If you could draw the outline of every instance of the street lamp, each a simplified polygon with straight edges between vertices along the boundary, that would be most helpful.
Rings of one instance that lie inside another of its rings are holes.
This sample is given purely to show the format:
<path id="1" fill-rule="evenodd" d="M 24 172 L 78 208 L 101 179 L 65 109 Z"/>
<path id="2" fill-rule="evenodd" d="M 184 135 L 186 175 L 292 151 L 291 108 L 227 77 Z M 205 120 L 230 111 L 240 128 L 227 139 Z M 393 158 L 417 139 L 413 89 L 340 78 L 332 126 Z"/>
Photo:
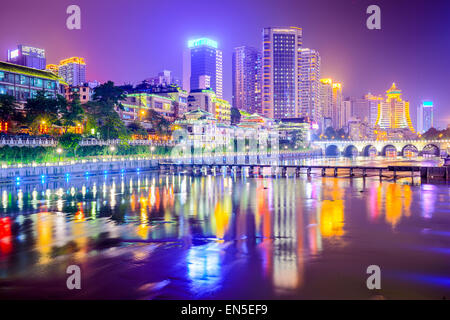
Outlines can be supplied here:
<path id="1" fill-rule="evenodd" d="M 110 146 L 109 150 L 111 151 L 111 161 L 113 158 L 113 152 L 115 151 L 115 147 L 114 146 Z"/>
<path id="2" fill-rule="evenodd" d="M 58 153 L 59 157 L 59 163 L 61 160 L 61 154 L 63 150 L 61 148 L 57 148 L 56 151 Z"/>

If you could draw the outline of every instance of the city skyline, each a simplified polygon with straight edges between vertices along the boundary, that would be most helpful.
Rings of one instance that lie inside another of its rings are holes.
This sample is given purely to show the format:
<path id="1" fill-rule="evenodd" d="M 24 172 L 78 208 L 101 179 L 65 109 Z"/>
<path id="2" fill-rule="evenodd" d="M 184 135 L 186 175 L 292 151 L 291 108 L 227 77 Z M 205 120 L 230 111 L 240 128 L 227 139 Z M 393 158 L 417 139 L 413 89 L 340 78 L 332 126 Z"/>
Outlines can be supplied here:
<path id="1" fill-rule="evenodd" d="M 382 11 L 382 30 L 368 30 L 365 25 L 367 1 L 341 1 L 337 3 L 329 1 L 303 1 L 297 4 L 277 3 L 280 13 L 272 13 L 267 20 L 262 18 L 275 5 L 261 4 L 261 10 L 251 16 L 246 6 L 236 13 L 229 13 L 232 4 L 217 4 L 216 8 L 226 18 L 220 28 L 214 22 L 218 17 L 209 10 L 210 15 L 199 23 L 189 18 L 185 11 L 181 13 L 172 12 L 177 23 L 169 28 L 154 26 L 138 18 L 140 14 L 132 11 L 133 5 L 120 2 L 106 6 L 101 1 L 93 4 L 80 0 L 83 22 L 81 31 L 65 29 L 65 3 L 53 4 L 52 14 L 43 11 L 39 5 L 33 3 L 31 12 L 39 14 L 46 21 L 37 31 L 30 27 L 33 20 L 12 3 L 4 5 L 5 12 L 10 12 L 0 24 L 4 28 L 13 18 L 16 23 L 14 28 L 1 36 L 0 47 L 2 60 L 6 60 L 6 52 L 21 43 L 46 49 L 47 63 L 54 63 L 69 56 L 83 56 L 89 66 L 87 80 L 113 80 L 118 84 L 139 82 L 164 69 L 173 70 L 175 75 L 182 76 L 182 53 L 189 40 L 199 37 L 209 37 L 217 41 L 223 51 L 224 89 L 224 99 L 231 101 L 231 60 L 234 47 L 246 45 L 261 48 L 261 33 L 264 27 L 293 25 L 303 28 L 303 46 L 320 51 L 322 60 L 322 76 L 338 79 L 344 85 L 343 96 L 362 96 L 367 93 L 382 94 L 387 84 L 395 82 L 402 88 L 405 97 L 413 107 L 425 99 L 434 100 L 437 127 L 445 128 L 450 121 L 450 113 L 448 109 L 449 93 L 444 90 L 445 71 L 450 63 L 437 57 L 450 50 L 449 41 L 432 41 L 438 36 L 448 36 L 444 29 L 449 27 L 440 16 L 449 3 L 437 2 L 431 11 L 424 1 L 412 8 L 408 7 L 407 2 L 399 1 L 393 4 L 381 1 L 379 5 Z M 120 14 L 136 15 L 136 19 L 126 19 L 134 22 L 124 26 L 114 22 Z M 206 12 L 206 7 L 200 2 L 189 6 L 188 10 L 197 14 Z M 154 11 L 173 9 L 177 4 L 157 4 Z M 239 23 L 238 16 L 247 16 L 243 32 L 236 31 L 244 25 Z M 101 27 L 96 20 L 99 13 L 112 18 L 101 20 Z M 418 11 L 427 23 L 418 25 L 417 16 Z M 133 35 L 123 39 L 119 27 Z M 130 42 L 144 36 L 147 40 L 142 43 Z M 117 33 L 121 39 L 118 45 L 111 33 Z M 401 13 L 402 23 L 396 23 L 395 19 Z M 301 8 L 305 10 L 289 10 L 290 6 Z M 148 27 L 159 32 L 144 32 Z M 416 123 L 415 112 L 412 112 L 413 123 Z M 139 2 L 139 6 L 145 8 L 147 4 Z M 56 19 L 46 19 L 55 14 Z M 415 43 L 418 38 L 422 39 L 420 44 Z M 441 6 L 443 10 L 437 10 L 436 6 Z M 404 52 L 415 52 L 409 55 Z"/>

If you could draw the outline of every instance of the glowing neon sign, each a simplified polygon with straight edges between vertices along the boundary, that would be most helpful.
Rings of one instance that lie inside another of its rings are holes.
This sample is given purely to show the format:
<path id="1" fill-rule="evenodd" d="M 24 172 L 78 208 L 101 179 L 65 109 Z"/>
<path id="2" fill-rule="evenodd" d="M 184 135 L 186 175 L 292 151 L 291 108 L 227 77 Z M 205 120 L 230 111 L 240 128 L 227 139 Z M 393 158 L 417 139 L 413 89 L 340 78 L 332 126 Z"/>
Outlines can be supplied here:
<path id="1" fill-rule="evenodd" d="M 201 39 L 189 40 L 188 43 L 188 48 L 192 48 L 202 46 L 204 45 L 212 47 L 217 49 L 218 48 L 218 44 L 216 41 L 206 38 L 199 38 Z"/>

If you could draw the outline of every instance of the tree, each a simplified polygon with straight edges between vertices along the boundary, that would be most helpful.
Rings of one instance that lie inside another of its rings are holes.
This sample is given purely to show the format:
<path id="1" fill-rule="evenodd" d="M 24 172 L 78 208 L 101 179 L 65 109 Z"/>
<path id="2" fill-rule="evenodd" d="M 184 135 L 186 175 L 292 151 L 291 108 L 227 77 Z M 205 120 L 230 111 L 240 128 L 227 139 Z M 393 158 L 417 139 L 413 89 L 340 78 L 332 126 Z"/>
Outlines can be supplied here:
<path id="1" fill-rule="evenodd" d="M 241 118 L 241 114 L 238 108 L 234 107 L 232 107 L 231 110 L 231 123 L 232 125 L 237 124 L 240 122 Z"/>
<path id="2" fill-rule="evenodd" d="M 78 147 L 82 139 L 82 136 L 78 134 L 72 133 L 66 133 L 59 137 L 59 145 L 64 149 L 73 151 L 73 152 L 76 157 L 76 150 Z"/>
<path id="3" fill-rule="evenodd" d="M 14 97 L 14 96 L 4 94 L 0 94 L 0 121 L 5 121 L 10 122 L 15 121 L 19 121 L 23 120 L 23 116 L 22 115 L 18 110 L 18 106 Z"/>
<path id="4" fill-rule="evenodd" d="M 96 102 L 99 102 L 105 106 L 117 106 L 121 107 L 120 101 L 126 100 L 126 96 L 123 89 L 119 87 L 114 85 L 115 82 L 109 81 L 96 87 L 94 90 L 93 100 Z"/>
<path id="5" fill-rule="evenodd" d="M 127 128 L 131 133 L 141 135 L 146 135 L 147 133 L 145 129 L 143 127 L 139 122 L 136 121 L 131 123 L 127 126 Z"/>
<path id="6" fill-rule="evenodd" d="M 150 108 L 147 112 L 145 119 L 151 123 L 153 129 L 154 129 L 156 133 L 161 134 L 168 134 L 170 131 L 170 122 L 160 114 L 154 110 Z"/>
<path id="7" fill-rule="evenodd" d="M 337 135 L 337 134 L 334 128 L 332 127 L 327 127 L 325 131 L 325 136 L 329 139 L 336 139 Z"/>
<path id="8" fill-rule="evenodd" d="M 99 128 L 100 137 L 103 139 L 120 139 L 125 141 L 129 139 L 129 135 L 127 129 L 117 113 L 113 113 L 103 119 L 102 125 Z"/>
<path id="9" fill-rule="evenodd" d="M 67 108 L 67 101 L 63 96 L 59 95 L 55 97 L 47 97 L 46 92 L 43 90 L 37 92 L 36 96 L 27 100 L 24 109 L 26 116 L 26 122 L 30 124 L 35 123 L 38 121 L 44 121 L 49 124 L 52 124 L 58 121 L 62 111 Z"/>
<path id="10" fill-rule="evenodd" d="M 61 111 L 61 115 L 60 122 L 64 129 L 65 134 L 70 126 L 76 126 L 80 124 L 84 120 L 85 116 L 85 112 L 81 105 L 78 94 L 75 94 L 72 101 L 66 104 Z"/>

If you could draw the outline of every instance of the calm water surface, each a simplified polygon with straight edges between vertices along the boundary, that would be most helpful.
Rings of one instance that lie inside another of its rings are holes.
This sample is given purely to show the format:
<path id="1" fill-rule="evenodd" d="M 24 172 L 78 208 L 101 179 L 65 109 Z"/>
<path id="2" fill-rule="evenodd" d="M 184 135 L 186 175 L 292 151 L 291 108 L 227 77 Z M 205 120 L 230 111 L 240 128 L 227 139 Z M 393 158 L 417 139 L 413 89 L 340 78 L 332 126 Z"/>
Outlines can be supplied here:
<path id="1" fill-rule="evenodd" d="M 289 178 L 210 176 L 194 177 L 143 172 L 123 175 L 106 175 L 0 184 L 0 298 L 161 299 L 278 299 L 353 298 L 368 299 L 381 296 L 387 299 L 409 298 L 450 299 L 450 193 L 448 185 L 420 184 L 405 178 L 395 183 L 373 177 L 356 179 L 324 177 L 316 174 L 311 177 Z M 66 287 L 66 267 L 71 264 L 80 265 L 82 272 L 82 289 L 70 291 Z M 374 264 L 380 266 L 382 274 L 382 290 L 371 291 L 366 288 L 367 267 Z"/>

